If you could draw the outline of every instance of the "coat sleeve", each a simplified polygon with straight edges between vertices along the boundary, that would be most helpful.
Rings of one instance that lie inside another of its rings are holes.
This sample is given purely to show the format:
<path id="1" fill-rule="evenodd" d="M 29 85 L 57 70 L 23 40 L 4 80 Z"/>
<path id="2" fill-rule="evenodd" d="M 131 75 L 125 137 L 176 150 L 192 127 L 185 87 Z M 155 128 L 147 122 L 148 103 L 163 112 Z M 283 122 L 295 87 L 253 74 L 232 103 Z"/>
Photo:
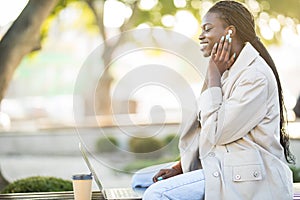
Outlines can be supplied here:
<path id="1" fill-rule="evenodd" d="M 268 85 L 266 77 L 261 74 L 254 74 L 254 75 L 244 78 L 233 88 L 229 97 L 225 99 L 223 97 L 221 87 L 215 87 L 207 89 L 201 94 L 199 103 L 200 113 L 200 119 L 202 127 L 202 131 L 201 134 L 205 134 L 205 138 L 210 141 L 211 144 L 216 145 L 224 145 L 237 140 L 243 137 L 263 119 L 267 112 L 267 107 Z"/>

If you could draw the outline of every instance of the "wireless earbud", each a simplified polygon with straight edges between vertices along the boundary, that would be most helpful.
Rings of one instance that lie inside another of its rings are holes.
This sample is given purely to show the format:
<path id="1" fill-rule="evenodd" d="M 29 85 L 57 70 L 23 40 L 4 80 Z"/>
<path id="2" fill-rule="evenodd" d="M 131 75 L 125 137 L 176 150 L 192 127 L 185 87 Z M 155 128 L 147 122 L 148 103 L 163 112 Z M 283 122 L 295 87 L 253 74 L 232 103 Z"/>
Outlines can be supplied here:
<path id="1" fill-rule="evenodd" d="M 228 42 L 231 43 L 231 34 L 234 32 L 230 29 L 229 28 L 228 33 L 226 36 L 226 40 L 230 41 Z"/>

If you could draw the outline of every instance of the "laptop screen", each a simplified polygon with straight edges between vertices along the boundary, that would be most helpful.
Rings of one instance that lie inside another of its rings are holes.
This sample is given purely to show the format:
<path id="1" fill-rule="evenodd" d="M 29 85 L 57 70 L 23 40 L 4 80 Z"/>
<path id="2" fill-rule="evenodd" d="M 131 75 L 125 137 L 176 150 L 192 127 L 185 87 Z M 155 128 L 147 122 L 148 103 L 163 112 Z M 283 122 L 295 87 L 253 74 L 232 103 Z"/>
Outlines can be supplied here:
<path id="1" fill-rule="evenodd" d="M 82 144 L 79 141 L 79 148 L 86 163 L 89 169 L 92 174 L 97 185 L 100 190 L 101 192 L 103 188 L 101 183 L 96 174 L 91 164 L 92 163 L 90 163 L 85 150 Z"/>

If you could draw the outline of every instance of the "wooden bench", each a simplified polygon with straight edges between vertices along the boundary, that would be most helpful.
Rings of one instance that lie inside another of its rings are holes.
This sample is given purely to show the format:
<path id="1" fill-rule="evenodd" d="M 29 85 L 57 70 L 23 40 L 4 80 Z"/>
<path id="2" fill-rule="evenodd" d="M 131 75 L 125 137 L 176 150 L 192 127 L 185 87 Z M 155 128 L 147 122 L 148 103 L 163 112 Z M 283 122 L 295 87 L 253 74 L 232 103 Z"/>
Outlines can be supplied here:
<path id="1" fill-rule="evenodd" d="M 36 199 L 43 200 L 74 200 L 74 196 L 73 191 L 67 191 L 65 192 L 47 192 L 27 193 L 18 193 L 4 194 L 0 194 L 0 199 L 3 200 L 13 200 L 11 199 L 18 200 L 38 200 Z M 300 183 L 294 183 L 294 192 L 295 192 L 293 200 L 300 200 Z M 93 191 L 92 194 L 92 200 L 105 200 L 101 192 L 97 191 Z"/>
<path id="2" fill-rule="evenodd" d="M 74 196 L 73 191 L 68 191 L 64 192 L 46 192 L 26 193 L 16 193 L 4 194 L 0 194 L 0 199 L 3 200 L 13 200 L 11 199 L 18 200 L 38 200 L 36 199 L 43 200 L 73 200 L 74 198 Z M 97 191 L 93 191 L 92 194 L 92 200 L 105 200 L 101 192 Z"/>

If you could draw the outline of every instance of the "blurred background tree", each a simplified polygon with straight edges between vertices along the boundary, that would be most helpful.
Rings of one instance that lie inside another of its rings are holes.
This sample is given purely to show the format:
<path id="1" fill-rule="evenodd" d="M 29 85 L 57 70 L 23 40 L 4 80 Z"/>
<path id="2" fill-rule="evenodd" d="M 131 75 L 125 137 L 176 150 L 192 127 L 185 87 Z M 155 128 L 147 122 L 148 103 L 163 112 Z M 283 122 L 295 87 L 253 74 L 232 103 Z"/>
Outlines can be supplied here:
<path id="1" fill-rule="evenodd" d="M 86 88 L 82 95 L 84 99 L 86 108 L 86 114 L 93 114 L 96 107 L 96 114 L 111 114 L 110 106 L 111 102 L 110 96 L 111 86 L 113 79 L 110 69 L 110 58 L 120 45 L 124 43 L 129 39 L 121 37 L 116 43 L 109 43 L 108 39 L 117 34 L 136 28 L 159 27 L 167 28 L 181 33 L 197 41 L 198 35 L 201 31 L 200 26 L 202 17 L 215 1 L 205 0 L 42 0 L 29 0 L 27 5 L 19 16 L 12 24 L 0 40 L 0 101 L 4 98 L 7 88 L 13 77 L 14 73 L 23 59 L 34 52 L 41 50 L 44 43 L 47 39 L 53 21 L 55 21 L 64 10 L 71 8 L 75 8 L 81 11 L 82 19 L 73 23 L 84 24 L 86 31 L 95 32 L 100 35 L 106 50 L 103 55 L 99 55 L 99 64 L 103 65 L 106 69 L 100 81 L 91 71 L 90 81 L 98 85 L 96 93 L 97 100 L 94 106 L 91 102 L 94 97 L 94 90 L 90 88 Z M 298 39 L 293 35 L 300 34 L 300 14 L 299 10 L 300 4 L 300 0 L 239 0 L 247 5 L 255 17 L 258 35 L 265 44 L 280 44 L 283 37 L 288 38 L 292 41 Z M 22 85 L 22 90 L 27 90 L 27 85 Z M 3 181 L 0 173 L 0 186 Z"/>
<path id="2" fill-rule="evenodd" d="M 20 63 L 23 57 L 31 52 L 41 48 L 40 40 L 47 37 L 47 33 L 53 19 L 57 16 L 60 11 L 69 6 L 75 4 L 80 6 L 84 15 L 93 15 L 87 23 L 87 28 L 96 27 L 103 41 L 104 46 L 107 51 L 103 52 L 101 61 L 106 70 L 100 80 L 98 77 L 92 77 L 92 81 L 96 83 L 100 81 L 95 94 L 96 98 L 95 105 L 91 105 L 94 91 L 85 92 L 86 113 L 90 114 L 94 113 L 94 106 L 97 114 L 111 114 L 110 88 L 113 79 L 110 73 L 109 66 L 110 59 L 114 51 L 127 39 L 122 37 L 115 43 L 109 43 L 108 40 L 112 35 L 117 34 L 139 27 L 162 27 L 181 32 L 196 40 L 200 30 L 199 24 L 203 15 L 215 1 L 203 0 L 140 0 L 61 0 L 48 1 L 29 0 L 27 5 L 23 11 L 3 37 L 0 42 L 0 58 L 1 62 L 0 67 L 0 101 L 4 96 L 5 92 L 15 70 Z M 257 24 L 257 30 L 264 43 L 268 44 L 276 42 L 279 43 L 283 34 L 287 35 L 293 32 L 299 32 L 299 26 L 300 14 L 299 10 L 300 4 L 300 0 L 290 0 L 283 2 L 280 0 L 245 0 L 240 2 L 245 3 L 255 16 Z M 187 24 L 195 28 L 186 33 L 182 24 Z M 175 23 L 180 24 L 175 28 Z"/>
<path id="3" fill-rule="evenodd" d="M 1 60 L 0 69 L 0 100 L 2 100 L 5 92 L 16 68 L 17 68 L 21 61 L 24 56 L 33 51 L 40 49 L 40 28 L 43 22 L 48 16 L 57 3 L 57 0 L 51 1 L 45 1 L 31 0 L 27 5 L 19 16 L 12 25 L 0 42 L 0 62 Z"/>

